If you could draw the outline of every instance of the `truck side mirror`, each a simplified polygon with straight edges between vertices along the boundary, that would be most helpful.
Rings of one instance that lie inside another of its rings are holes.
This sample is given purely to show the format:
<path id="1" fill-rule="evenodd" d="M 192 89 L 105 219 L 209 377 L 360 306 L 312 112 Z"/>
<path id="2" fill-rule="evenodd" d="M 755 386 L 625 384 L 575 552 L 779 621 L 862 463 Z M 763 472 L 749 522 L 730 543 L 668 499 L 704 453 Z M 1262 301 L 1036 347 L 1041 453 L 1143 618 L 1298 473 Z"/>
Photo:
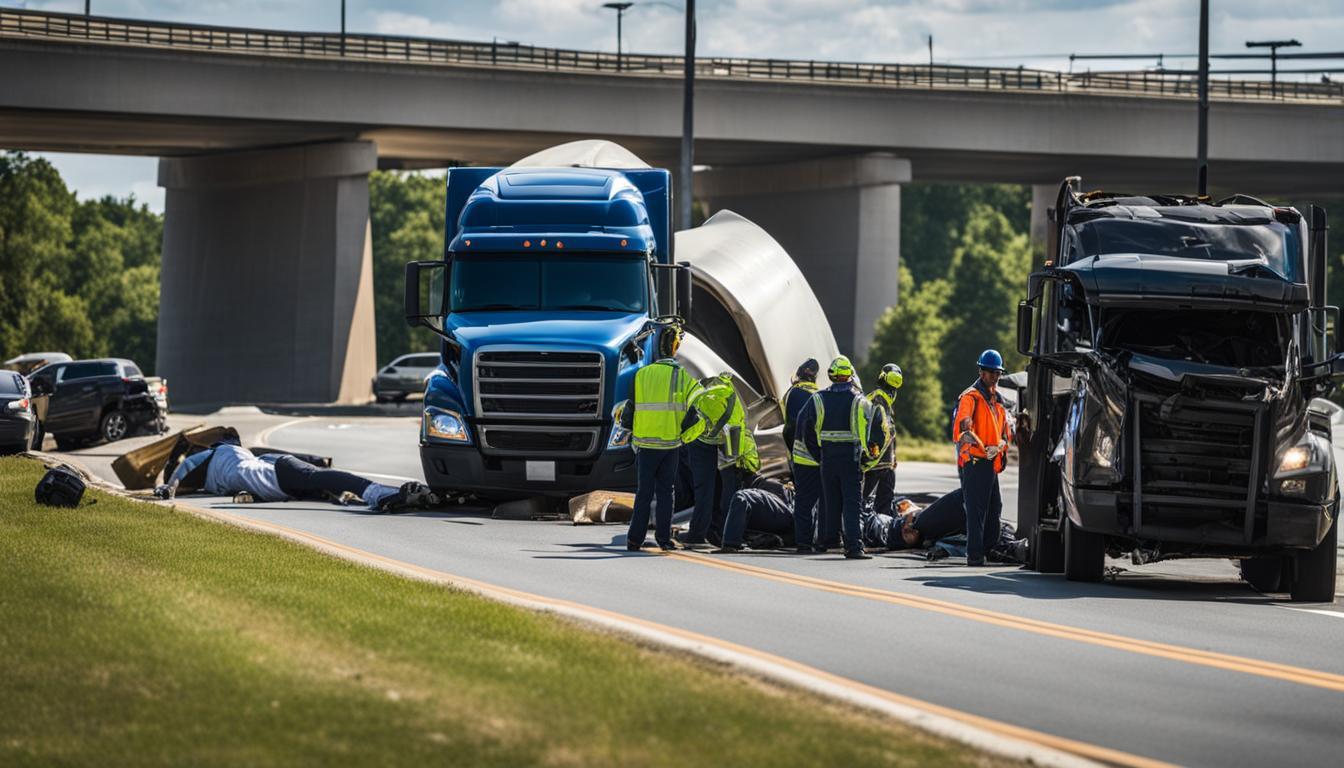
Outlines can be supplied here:
<path id="1" fill-rule="evenodd" d="M 1034 355 L 1034 328 L 1038 312 L 1036 307 L 1027 301 L 1021 301 L 1018 306 L 1017 321 L 1017 351 L 1021 354 L 1030 358 Z"/>
<path id="2" fill-rule="evenodd" d="M 1336 306 L 1313 307 L 1309 311 L 1313 348 L 1316 357 L 1321 360 L 1344 353 L 1344 339 L 1340 333 L 1340 308 Z"/>
<path id="3" fill-rule="evenodd" d="M 676 301 L 677 313 L 685 323 L 691 321 L 692 307 L 692 273 L 689 263 L 682 263 L 677 266 L 676 279 Z"/>
<path id="4" fill-rule="evenodd" d="M 445 286 L 444 282 L 446 263 L 441 261 L 420 261 L 406 263 L 404 300 L 405 318 L 410 327 L 427 327 L 442 335 L 442 317 L 444 313 Z"/>

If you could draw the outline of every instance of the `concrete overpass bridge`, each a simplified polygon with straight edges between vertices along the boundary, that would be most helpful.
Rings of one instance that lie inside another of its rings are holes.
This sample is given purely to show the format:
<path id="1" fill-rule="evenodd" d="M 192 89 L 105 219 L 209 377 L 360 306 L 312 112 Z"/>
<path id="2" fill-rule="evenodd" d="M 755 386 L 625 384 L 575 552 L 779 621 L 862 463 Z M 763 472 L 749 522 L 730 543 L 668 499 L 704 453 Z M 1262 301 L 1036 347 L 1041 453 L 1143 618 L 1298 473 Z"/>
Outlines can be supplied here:
<path id="1" fill-rule="evenodd" d="M 375 359 L 367 175 L 375 167 L 432 167 L 455 163 L 503 164 L 561 141 L 602 136 L 620 142 L 653 163 L 675 168 L 681 124 L 681 59 L 385 36 L 284 32 L 121 20 L 5 9 L 0 21 L 0 146 L 34 150 L 137 154 L 160 156 L 159 183 L 167 189 L 158 362 L 181 401 L 332 401 L 365 397 Z M 994 68 L 707 58 L 697 62 L 696 160 L 712 168 L 696 175 L 696 194 L 713 208 L 730 207 L 765 226 L 791 252 L 817 291 L 843 350 L 863 353 L 876 315 L 894 301 L 899 250 L 900 186 L 914 179 L 1036 184 L 1042 201 L 1064 175 L 1081 174 L 1091 185 L 1190 191 L 1196 118 L 1191 80 L 1153 73 L 1077 74 Z M 1212 186 L 1257 194 L 1325 195 L 1344 193 L 1344 91 L 1339 84 L 1280 84 L 1277 99 L 1261 81 L 1215 81 L 1209 138 Z"/>

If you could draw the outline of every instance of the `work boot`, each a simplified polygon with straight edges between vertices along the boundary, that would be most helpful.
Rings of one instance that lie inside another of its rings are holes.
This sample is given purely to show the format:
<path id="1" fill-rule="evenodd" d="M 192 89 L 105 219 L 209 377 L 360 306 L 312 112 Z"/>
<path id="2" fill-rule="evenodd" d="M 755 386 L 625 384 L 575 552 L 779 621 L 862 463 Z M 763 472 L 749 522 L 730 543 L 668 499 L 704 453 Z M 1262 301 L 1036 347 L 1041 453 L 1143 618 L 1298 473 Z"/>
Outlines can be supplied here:
<path id="1" fill-rule="evenodd" d="M 675 551 L 681 548 L 675 541 L 669 540 L 670 541 L 658 543 L 658 545 L 661 550 L 665 552 Z"/>
<path id="2" fill-rule="evenodd" d="M 725 544 L 713 552 L 715 554 L 731 554 L 743 552 L 746 548 L 742 545 L 735 545 Z"/>
<path id="3" fill-rule="evenodd" d="M 637 552 L 642 551 L 643 547 L 643 543 L 634 543 L 628 542 L 626 546 L 627 551 L 633 552 Z"/>
<path id="4" fill-rule="evenodd" d="M 814 552 L 814 548 L 810 545 L 800 545 L 795 548 L 795 553 L 802 555 L 807 554 L 811 554 Z"/>
<path id="5" fill-rule="evenodd" d="M 398 511 L 410 508 L 423 508 L 439 504 L 438 496 L 430 489 L 422 483 L 412 481 L 403 484 L 397 492 L 378 500 L 377 511 L 383 513 Z"/>
<path id="6" fill-rule="evenodd" d="M 845 559 L 860 560 L 872 559 L 872 556 L 861 550 L 849 550 L 844 553 Z"/>

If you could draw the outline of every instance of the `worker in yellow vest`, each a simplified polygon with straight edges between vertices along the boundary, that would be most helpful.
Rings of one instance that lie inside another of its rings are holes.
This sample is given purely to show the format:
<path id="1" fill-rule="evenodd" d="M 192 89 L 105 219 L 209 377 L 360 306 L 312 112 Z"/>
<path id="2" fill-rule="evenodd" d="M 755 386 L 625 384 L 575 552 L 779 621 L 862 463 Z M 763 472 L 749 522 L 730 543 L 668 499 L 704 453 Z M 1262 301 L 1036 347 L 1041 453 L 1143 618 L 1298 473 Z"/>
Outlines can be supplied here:
<path id="1" fill-rule="evenodd" d="M 894 403 L 899 389 L 903 383 L 903 374 L 898 364 L 885 364 L 878 375 L 878 386 L 866 396 L 885 418 L 886 430 L 883 450 L 879 456 L 865 463 L 863 494 L 865 500 L 872 499 L 876 513 L 894 516 L 895 496 L 895 470 L 896 466 L 894 428 Z"/>
<path id="2" fill-rule="evenodd" d="M 674 486 L 679 464 L 680 449 L 684 443 L 695 438 L 703 427 L 689 405 L 701 388 L 695 378 L 684 370 L 674 359 L 682 338 L 680 326 L 670 325 L 661 329 L 657 343 L 659 359 L 639 370 L 635 375 L 631 437 L 636 453 L 637 488 L 627 541 L 627 550 L 636 551 L 643 547 L 648 528 L 651 506 L 655 522 L 655 541 L 664 552 L 677 548 L 671 537 L 671 520 L 674 510 Z"/>

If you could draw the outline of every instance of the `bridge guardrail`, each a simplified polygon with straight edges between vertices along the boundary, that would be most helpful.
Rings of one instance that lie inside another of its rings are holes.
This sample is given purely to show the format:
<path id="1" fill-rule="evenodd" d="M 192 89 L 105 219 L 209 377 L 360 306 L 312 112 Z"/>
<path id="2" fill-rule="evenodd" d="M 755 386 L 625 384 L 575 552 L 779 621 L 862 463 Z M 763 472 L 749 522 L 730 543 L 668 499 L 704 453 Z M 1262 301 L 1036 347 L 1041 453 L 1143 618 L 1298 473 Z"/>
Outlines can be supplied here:
<path id="1" fill-rule="evenodd" d="M 682 56 L 608 53 L 493 42 L 458 41 L 402 36 L 285 31 L 124 19 L 15 9 L 0 9 L 0 37 L 18 37 L 292 57 L 497 67 L 556 71 L 680 77 L 684 66 Z M 840 62 L 807 60 L 706 57 L 696 59 L 697 77 L 965 90 L 1090 93 L 1183 98 L 1197 98 L 1197 78 L 1194 72 L 1165 70 L 1070 73 L 1036 69 L 927 64 Z M 1210 99 L 1344 102 L 1344 83 L 1271 82 L 1211 78 Z"/>

